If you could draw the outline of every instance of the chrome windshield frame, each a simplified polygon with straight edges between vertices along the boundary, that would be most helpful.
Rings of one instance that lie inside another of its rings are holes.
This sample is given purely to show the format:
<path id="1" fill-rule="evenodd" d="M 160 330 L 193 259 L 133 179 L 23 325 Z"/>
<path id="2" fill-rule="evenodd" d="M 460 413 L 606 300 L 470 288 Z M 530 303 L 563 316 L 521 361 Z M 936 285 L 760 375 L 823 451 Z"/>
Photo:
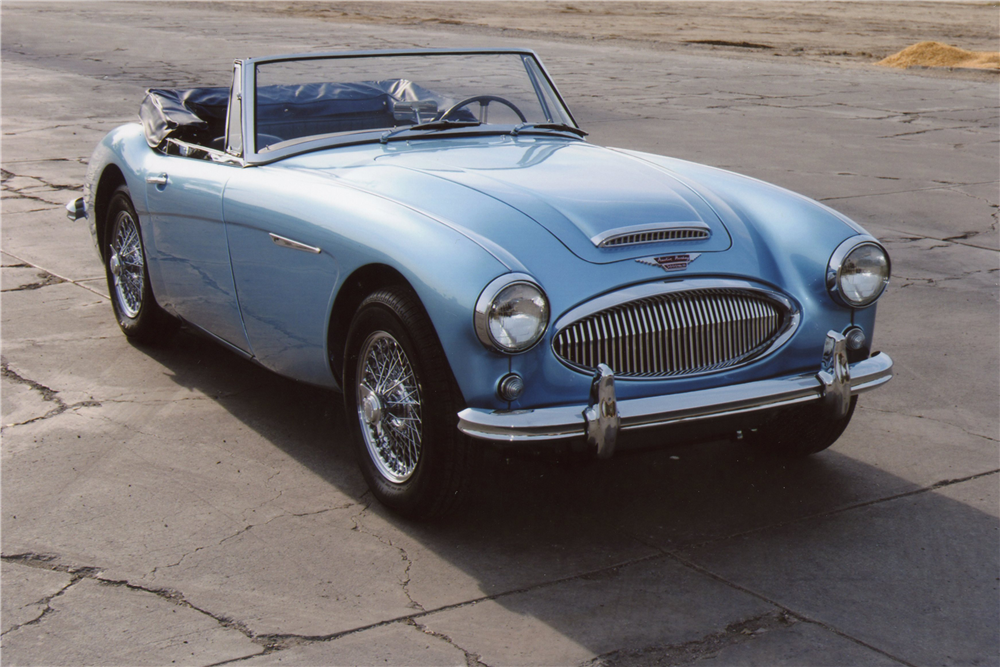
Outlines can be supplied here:
<path id="1" fill-rule="evenodd" d="M 321 135 L 272 150 L 258 151 L 256 136 L 256 84 L 258 66 L 275 63 L 299 61 L 391 57 L 426 56 L 498 55 L 509 54 L 532 59 L 568 118 L 574 126 L 579 127 L 575 118 L 542 62 L 533 50 L 522 48 L 491 48 L 481 49 L 443 48 L 435 49 L 369 50 L 304 53 L 257 57 L 236 60 L 242 78 L 243 162 L 247 165 L 267 164 L 290 156 L 329 148 L 379 142 L 386 130 L 364 130 L 326 135 Z M 471 134 L 505 134 L 510 132 L 502 125 L 485 128 L 459 128 L 411 135 L 403 134 L 406 138 L 467 136 Z M 552 132 L 561 136 L 570 136 L 569 133 Z M 529 79 L 534 80 L 529 71 Z"/>

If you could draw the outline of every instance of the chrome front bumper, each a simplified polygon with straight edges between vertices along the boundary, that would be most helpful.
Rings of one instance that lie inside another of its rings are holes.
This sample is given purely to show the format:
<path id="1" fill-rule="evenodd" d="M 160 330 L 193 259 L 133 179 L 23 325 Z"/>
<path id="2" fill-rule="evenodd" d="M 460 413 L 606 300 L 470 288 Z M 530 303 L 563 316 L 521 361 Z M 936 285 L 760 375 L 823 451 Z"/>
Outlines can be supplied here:
<path id="1" fill-rule="evenodd" d="M 459 413 L 459 430 L 474 438 L 507 443 L 525 443 L 585 436 L 600 457 L 612 456 L 619 431 L 674 424 L 736 415 L 821 400 L 838 416 L 846 414 L 852 396 L 874 389 L 888 382 L 892 376 L 893 362 L 887 354 L 880 353 L 854 364 L 848 364 L 846 342 L 841 334 L 832 331 L 827 334 L 820 372 L 752 382 L 685 393 L 616 401 L 613 371 L 602 364 L 593 381 L 590 400 L 586 405 L 559 406 L 529 410 L 501 411 L 467 408 Z"/>

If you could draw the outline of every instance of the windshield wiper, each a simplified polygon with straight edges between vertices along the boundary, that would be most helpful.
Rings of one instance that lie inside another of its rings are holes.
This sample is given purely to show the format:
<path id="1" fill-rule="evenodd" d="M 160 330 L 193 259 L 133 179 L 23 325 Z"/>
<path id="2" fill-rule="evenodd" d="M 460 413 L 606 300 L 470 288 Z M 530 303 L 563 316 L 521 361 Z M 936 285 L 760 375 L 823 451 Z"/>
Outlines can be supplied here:
<path id="1" fill-rule="evenodd" d="M 481 125 L 481 121 L 470 121 L 448 120 L 446 119 L 400 127 L 390 131 L 385 132 L 380 139 L 380 143 L 384 144 L 393 137 L 406 132 L 417 130 L 440 130 L 464 127 L 472 127 Z"/>
<path id="2" fill-rule="evenodd" d="M 511 136 L 516 136 L 521 132 L 525 130 L 532 130 L 536 129 L 545 130 L 551 130 L 571 133 L 581 137 L 586 137 L 589 133 L 577 127 L 571 125 L 560 123 L 521 123 L 513 128 L 511 132 Z"/>

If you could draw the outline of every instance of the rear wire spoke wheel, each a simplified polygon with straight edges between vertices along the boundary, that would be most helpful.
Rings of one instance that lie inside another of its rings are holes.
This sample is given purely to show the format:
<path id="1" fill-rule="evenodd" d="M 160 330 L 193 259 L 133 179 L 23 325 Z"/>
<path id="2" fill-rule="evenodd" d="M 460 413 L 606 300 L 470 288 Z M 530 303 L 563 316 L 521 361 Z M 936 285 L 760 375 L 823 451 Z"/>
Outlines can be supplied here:
<path id="1" fill-rule="evenodd" d="M 402 515 L 422 520 L 452 510 L 471 474 L 472 457 L 465 437 L 457 430 L 457 413 L 464 407 L 437 336 L 418 298 L 406 287 L 392 287 L 375 292 L 363 300 L 352 321 L 346 342 L 343 385 L 345 405 L 359 466 L 372 493 L 383 505 Z"/>
<path id="2" fill-rule="evenodd" d="M 145 342 L 156 340 L 175 328 L 177 322 L 163 311 L 156 302 L 151 288 L 140 222 L 130 198 L 128 187 L 122 185 L 117 188 L 111 197 L 106 215 L 103 253 L 111 304 L 120 328 L 126 336 Z"/>
<path id="3" fill-rule="evenodd" d="M 113 278 L 114 297 L 119 308 L 126 317 L 133 319 L 137 318 L 141 310 L 145 288 L 145 260 L 136 220 L 128 210 L 119 210 L 113 223 L 113 232 L 110 247 L 109 268 Z"/>

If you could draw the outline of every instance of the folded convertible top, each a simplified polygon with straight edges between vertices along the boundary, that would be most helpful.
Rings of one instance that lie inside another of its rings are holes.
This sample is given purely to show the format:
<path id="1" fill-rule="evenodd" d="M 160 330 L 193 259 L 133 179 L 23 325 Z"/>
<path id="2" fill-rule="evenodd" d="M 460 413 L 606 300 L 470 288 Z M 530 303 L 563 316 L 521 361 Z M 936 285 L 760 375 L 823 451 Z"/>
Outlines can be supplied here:
<path id="1" fill-rule="evenodd" d="M 158 147 L 170 136 L 185 141 L 201 145 L 209 145 L 214 138 L 224 134 L 230 88 L 214 87 L 182 90 L 148 89 L 140 107 L 139 114 L 147 142 L 152 147 Z"/>
<path id="2" fill-rule="evenodd" d="M 396 102 L 433 101 L 440 106 L 447 102 L 444 98 L 408 80 L 393 79 L 350 83 L 309 83 L 298 85 L 279 85 L 263 86 L 257 89 L 257 121 L 271 123 L 323 118 L 330 120 L 373 114 L 381 116 L 376 126 L 383 127 L 392 126 L 391 114 Z M 207 147 L 224 134 L 230 88 L 213 87 L 181 90 L 149 89 L 140 106 L 139 114 L 148 144 L 157 148 L 169 137 Z M 358 128 L 345 124 L 343 131 Z"/>

